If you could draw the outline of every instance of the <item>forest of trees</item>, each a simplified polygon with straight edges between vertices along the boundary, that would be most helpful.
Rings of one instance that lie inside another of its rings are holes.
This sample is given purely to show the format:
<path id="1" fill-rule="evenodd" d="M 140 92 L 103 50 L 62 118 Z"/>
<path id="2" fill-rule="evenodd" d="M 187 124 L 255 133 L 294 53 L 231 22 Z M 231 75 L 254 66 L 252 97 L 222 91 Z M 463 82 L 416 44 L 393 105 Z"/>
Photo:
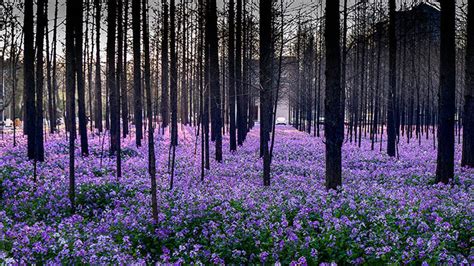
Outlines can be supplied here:
<path id="1" fill-rule="evenodd" d="M 47 156 L 55 136 L 67 139 L 68 165 L 68 198 L 71 213 L 78 213 L 78 180 L 83 173 L 79 169 L 84 159 L 100 157 L 100 165 L 113 165 L 111 172 L 117 183 L 130 177 L 127 159 L 130 153 L 128 140 L 132 139 L 137 150 L 146 154 L 151 209 L 149 214 L 157 225 L 160 221 L 160 177 L 167 175 L 167 191 L 178 190 L 184 162 L 179 157 L 179 150 L 191 137 L 194 153 L 199 163 L 193 166 L 201 182 L 212 180 L 227 163 L 254 142 L 249 133 L 258 130 L 258 152 L 251 155 L 259 159 L 260 183 L 271 188 L 280 179 L 279 168 L 279 121 L 282 117 L 295 130 L 324 142 L 324 187 L 340 191 L 345 185 L 344 162 L 348 156 L 343 146 L 350 145 L 363 151 L 366 142 L 370 150 L 387 156 L 389 161 L 396 163 L 410 160 L 400 151 L 405 143 L 428 143 L 436 158 L 435 183 L 453 183 L 458 176 L 456 168 L 471 169 L 474 165 L 474 1 L 356 0 L 299 1 L 293 0 L 106 0 L 34 0 L 16 1 L 2 0 L 0 21 L 1 127 L 11 138 L 1 149 L 20 146 L 33 166 L 32 179 L 36 182 L 43 178 L 40 169 L 55 159 Z M 166 159 L 166 167 L 161 167 L 158 160 Z M 460 167 L 456 153 L 460 146 Z M 10 128 L 5 120 L 12 121 Z"/>

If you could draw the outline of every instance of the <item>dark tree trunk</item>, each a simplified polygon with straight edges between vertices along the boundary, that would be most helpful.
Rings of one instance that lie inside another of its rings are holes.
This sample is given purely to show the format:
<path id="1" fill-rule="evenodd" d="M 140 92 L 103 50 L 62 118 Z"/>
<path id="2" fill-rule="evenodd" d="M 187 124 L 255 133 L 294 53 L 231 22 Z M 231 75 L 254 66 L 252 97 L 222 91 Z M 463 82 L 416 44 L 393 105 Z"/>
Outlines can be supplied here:
<path id="1" fill-rule="evenodd" d="M 57 122 L 58 124 L 57 117 L 57 94 L 58 92 L 57 77 L 57 31 L 58 9 L 59 1 L 57 0 L 55 2 L 54 22 L 53 31 L 53 44 L 52 42 L 53 47 L 52 58 L 53 62 L 52 63 L 52 116 L 53 114 L 52 121 L 52 131 L 56 131 L 57 129 Z"/>
<path id="2" fill-rule="evenodd" d="M 124 14 L 124 0 L 117 0 L 116 16 L 117 20 L 116 21 L 117 38 L 116 63 L 116 85 L 118 93 L 117 100 L 118 98 L 118 117 L 119 121 L 118 126 L 118 131 L 116 128 L 116 131 L 120 132 L 120 118 L 121 101 L 122 92 L 125 90 L 122 88 L 123 82 L 123 78 L 125 74 L 123 61 L 124 59 L 124 48 L 123 50 L 124 38 L 123 18 Z M 119 137 L 121 136 L 119 132 Z"/>
<path id="3" fill-rule="evenodd" d="M 170 66 L 170 88 L 171 114 L 171 145 L 172 151 L 171 166 L 170 189 L 174 188 L 173 187 L 174 178 L 175 156 L 175 151 L 178 144 L 178 119 L 177 114 L 178 101 L 177 96 L 178 92 L 177 79 L 177 60 L 176 39 L 175 20 L 176 10 L 175 1 L 171 0 L 170 3 L 170 55 L 171 59 Z"/>
<path id="4" fill-rule="evenodd" d="M 465 77 L 466 81 L 464 100 L 464 115 L 463 140 L 462 165 L 465 166 L 474 167 L 474 0 L 468 0 L 468 19 L 466 57 Z"/>
<path id="5" fill-rule="evenodd" d="M 342 88 L 341 95 L 341 114 L 343 123 L 345 123 L 345 118 L 346 96 L 346 90 L 347 86 L 346 82 L 347 66 L 347 58 L 348 50 L 347 46 L 348 24 L 348 0 L 344 0 L 343 19 L 344 19 L 343 24 L 343 30 L 342 51 L 341 80 L 341 84 Z"/>
<path id="6" fill-rule="evenodd" d="M 95 112 L 94 110 L 95 116 L 95 126 L 99 132 L 103 132 L 103 128 L 102 117 L 103 119 L 102 110 L 102 88 L 101 71 L 100 46 L 101 14 L 101 0 L 94 0 L 96 11 L 95 17 L 96 29 L 96 51 L 95 74 Z"/>
<path id="7" fill-rule="evenodd" d="M 167 0 L 163 0 L 163 17 L 162 40 L 162 55 L 161 59 L 162 75 L 162 82 L 161 109 L 162 129 L 164 134 L 164 129 L 168 126 L 169 122 L 169 95 L 168 86 L 169 82 L 168 49 L 168 5 Z"/>
<path id="8" fill-rule="evenodd" d="M 178 135 L 177 106 L 178 102 L 177 95 L 178 91 L 177 82 L 177 59 L 176 42 L 175 17 L 176 9 L 174 0 L 170 0 L 170 55 L 171 59 L 170 66 L 170 83 L 171 117 L 171 138 L 172 146 L 174 147 L 178 145 Z"/>
<path id="9" fill-rule="evenodd" d="M 132 17 L 133 39 L 133 49 L 134 71 L 134 88 L 133 92 L 134 102 L 134 120 L 136 131 L 136 144 L 139 148 L 141 145 L 141 141 L 143 137 L 142 110 L 142 106 L 141 71 L 141 67 L 140 28 L 140 2 L 140 0 L 132 1 Z"/>
<path id="10" fill-rule="evenodd" d="M 229 25 L 228 53 L 228 69 L 229 73 L 228 82 L 228 91 L 229 89 L 228 98 L 229 104 L 230 136 L 230 150 L 235 151 L 237 146 L 236 133 L 236 103 L 235 74 L 235 45 L 235 39 L 234 22 L 235 18 L 234 13 L 234 0 L 229 0 L 229 17 L 228 21 Z M 237 117 L 238 120 L 241 119 Z"/>
<path id="11" fill-rule="evenodd" d="M 129 0 L 124 0 L 124 18 L 123 25 L 120 26 L 123 32 L 123 56 L 119 58 L 123 63 L 123 69 L 121 72 L 120 82 L 121 98 L 122 121 L 123 133 L 123 139 L 129 134 L 129 129 L 128 125 L 129 123 L 128 119 L 129 115 L 128 104 L 128 93 L 127 70 L 127 54 L 128 46 L 127 37 L 129 6 Z"/>
<path id="12" fill-rule="evenodd" d="M 205 29 L 205 21 L 207 13 L 207 9 L 204 0 L 198 0 L 198 8 L 199 16 L 198 20 L 199 34 L 198 59 L 199 63 L 198 64 L 199 85 L 200 95 L 199 95 L 201 134 L 201 180 L 204 180 L 205 170 L 203 169 L 210 169 L 209 150 L 209 128 L 208 93 L 208 54 L 207 43 L 208 45 L 207 35 Z"/>
<path id="13" fill-rule="evenodd" d="M 395 122 L 396 124 L 395 113 L 395 106 L 396 84 L 396 62 L 397 42 L 395 32 L 395 13 L 396 5 L 395 0 L 390 0 L 389 5 L 389 89 L 390 89 L 389 93 L 387 111 L 387 152 L 389 156 L 394 157 L 396 153 L 395 144 L 396 146 L 396 129 Z"/>
<path id="14" fill-rule="evenodd" d="M 344 135 L 343 123 L 340 109 L 341 107 L 341 65 L 340 42 L 339 0 L 326 0 L 326 25 L 325 29 L 326 55 L 326 86 L 325 109 L 325 119 L 326 157 L 326 189 L 336 189 L 342 184 L 341 169 L 341 151 Z"/>
<path id="15" fill-rule="evenodd" d="M 235 45 L 235 90 L 237 94 L 237 123 L 238 133 L 237 137 L 238 141 L 238 145 L 242 145 L 245 139 L 246 131 L 245 104 L 245 94 L 242 89 L 243 88 L 242 84 L 242 0 L 237 0 L 237 9 Z"/>
<path id="16" fill-rule="evenodd" d="M 46 10 L 47 0 L 39 0 L 37 4 L 37 20 L 36 43 L 36 73 L 36 120 L 34 128 L 35 140 L 35 160 L 42 162 L 44 161 L 44 150 L 43 127 L 43 105 L 44 83 L 44 58 L 43 53 L 45 29 L 47 23 Z"/>
<path id="17" fill-rule="evenodd" d="M 152 212 L 152 216 L 155 222 L 158 223 L 158 211 L 156 193 L 157 193 L 156 174 L 155 152 L 154 143 L 154 134 L 152 104 L 151 84 L 150 71 L 150 60 L 149 37 L 147 19 L 147 12 L 148 8 L 147 4 L 147 0 L 142 0 L 143 14 L 143 39 L 145 59 L 144 71 L 145 85 L 147 112 L 148 124 L 148 169 L 151 181 Z"/>
<path id="18" fill-rule="evenodd" d="M 47 77 L 47 83 L 48 105 L 48 110 L 49 126 L 49 130 L 51 134 L 54 133 L 55 126 L 53 108 L 53 92 L 51 71 L 52 69 L 52 63 L 51 61 L 52 57 L 52 53 L 50 53 L 50 46 L 48 30 L 48 25 L 46 25 L 46 57 L 47 63 L 46 61 Z M 48 10 L 48 6 L 46 2 L 46 6 L 45 10 Z M 47 12 L 45 14 L 47 17 Z"/>
<path id="19" fill-rule="evenodd" d="M 33 0 L 25 0 L 24 9 L 24 23 L 23 27 L 24 35 L 24 90 L 25 100 L 24 133 L 28 135 L 27 142 L 27 151 L 29 159 L 35 159 L 35 123 L 36 119 L 35 96 L 35 75 L 34 66 L 35 56 L 33 26 Z"/>
<path id="20" fill-rule="evenodd" d="M 260 138 L 263 160 L 263 180 L 264 186 L 270 186 L 270 163 L 271 161 L 269 149 L 269 138 L 268 138 L 271 125 L 270 123 L 271 109 L 271 105 L 272 97 L 271 99 L 272 79 L 273 74 L 272 71 L 272 62 L 273 58 L 271 45 L 272 41 L 272 34 L 271 36 L 272 28 L 272 14 L 273 10 L 272 5 L 272 1 L 260 1 L 260 63 L 260 103 L 261 108 L 260 112 L 261 128 Z"/>
<path id="21" fill-rule="evenodd" d="M 181 114 L 181 122 L 184 126 L 188 124 L 188 106 L 187 104 L 188 100 L 187 77 L 188 73 L 186 57 L 187 49 L 188 51 L 187 44 L 187 36 L 186 13 L 186 1 L 181 0 L 182 16 L 182 55 L 181 74 L 182 72 L 181 79 L 181 85 L 180 102 L 181 104 L 180 108 Z"/>
<path id="22" fill-rule="evenodd" d="M 455 51 L 455 1 L 449 0 L 441 0 L 441 35 L 440 58 L 440 83 L 438 121 L 438 144 L 437 161 L 436 178 L 437 182 L 447 183 L 454 177 L 454 125 L 455 103 L 455 70 L 456 66 Z"/>
<path id="23" fill-rule="evenodd" d="M 117 0 L 108 0 L 107 29 L 107 46 L 106 51 L 107 55 L 107 78 L 106 80 L 109 94 L 110 108 L 110 128 L 111 144 L 110 153 L 116 155 L 117 179 L 121 177 L 120 139 L 120 92 L 117 83 L 117 76 L 115 62 L 115 51 L 116 53 L 115 44 L 116 36 L 117 14 Z"/>
<path id="24" fill-rule="evenodd" d="M 18 61 L 18 57 L 16 54 L 15 44 L 12 40 L 10 49 L 11 66 L 12 88 L 12 109 L 13 131 L 13 146 L 16 147 L 16 94 L 17 78 L 16 74 Z M 11 36 L 15 36 L 15 24 L 11 22 Z"/>
<path id="25" fill-rule="evenodd" d="M 82 43 L 83 33 L 83 25 L 82 27 L 83 19 L 83 0 L 74 0 L 77 1 L 76 6 L 76 11 L 77 13 L 75 21 L 75 54 L 76 66 L 75 68 L 77 81 L 78 103 L 79 132 L 80 136 L 81 150 L 81 154 L 84 156 L 88 156 L 87 123 L 85 101 L 85 89 L 83 69 L 83 47 Z"/>
<path id="26" fill-rule="evenodd" d="M 222 129 L 221 106 L 220 79 L 219 78 L 218 38 L 217 25 L 217 13 L 216 0 L 207 0 L 207 7 L 208 12 L 207 21 L 207 31 L 209 43 L 208 50 L 209 48 L 209 79 L 211 98 L 211 136 L 215 136 L 216 161 L 221 162 L 222 160 Z"/>
<path id="27" fill-rule="evenodd" d="M 66 4 L 66 73 L 66 98 L 67 118 L 67 122 L 70 134 L 69 139 L 69 190 L 68 194 L 71 206 L 71 212 L 75 213 L 75 172 L 74 168 L 75 152 L 75 136 L 76 132 L 75 117 L 75 89 L 76 85 L 75 68 L 75 57 L 74 55 L 75 51 L 74 38 L 75 22 L 77 14 L 76 5 L 76 1 L 68 1 Z"/>

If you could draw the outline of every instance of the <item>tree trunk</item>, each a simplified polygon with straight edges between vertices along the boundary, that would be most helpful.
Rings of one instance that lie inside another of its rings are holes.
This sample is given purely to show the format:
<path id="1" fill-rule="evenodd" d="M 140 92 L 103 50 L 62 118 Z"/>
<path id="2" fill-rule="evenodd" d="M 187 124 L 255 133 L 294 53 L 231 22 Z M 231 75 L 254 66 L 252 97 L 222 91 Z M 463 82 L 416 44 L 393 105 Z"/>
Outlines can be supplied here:
<path id="1" fill-rule="evenodd" d="M 395 13 L 396 5 L 395 0 L 390 0 L 389 5 L 389 87 L 390 91 L 389 92 L 387 111 L 387 154 L 392 157 L 394 157 L 396 152 L 395 149 L 396 142 L 395 111 L 396 79 L 396 60 L 397 42 L 395 32 Z"/>
<path id="2" fill-rule="evenodd" d="M 150 68 L 149 33 L 148 34 L 147 12 L 148 8 L 147 4 L 147 0 L 142 0 L 143 16 L 143 39 L 145 60 L 144 71 L 145 85 L 147 112 L 148 124 L 148 171 L 150 176 L 151 182 L 152 211 L 152 216 L 155 222 L 158 223 L 158 211 L 156 193 L 157 193 L 156 174 L 155 152 L 154 143 L 154 130 L 153 123 L 152 100 L 151 87 Z"/>
<path id="3" fill-rule="evenodd" d="M 51 125 L 52 129 L 52 130 L 56 131 L 57 129 L 57 122 L 58 124 L 57 117 L 57 96 L 58 92 L 57 77 L 57 33 L 58 8 L 59 2 L 60 1 L 56 0 L 55 3 L 54 21 L 53 32 L 53 44 L 52 61 L 53 59 L 52 66 L 52 107 L 53 113 L 52 111 L 53 119 L 52 117 L 53 124 Z"/>
<path id="4" fill-rule="evenodd" d="M 137 0 L 132 2 L 132 16 L 133 38 L 133 49 L 134 71 L 134 88 L 133 92 L 134 100 L 134 120 L 136 131 L 136 143 L 137 147 L 140 147 L 143 136 L 142 129 L 143 131 L 142 116 L 142 105 L 141 72 L 141 68 L 140 33 L 140 2 L 141 1 Z"/>
<path id="5" fill-rule="evenodd" d="M 28 136 L 27 141 L 27 151 L 29 159 L 35 159 L 35 124 L 36 118 L 35 95 L 35 76 L 34 65 L 35 57 L 33 26 L 33 0 L 25 0 L 23 32 L 24 30 L 24 90 L 25 100 L 24 133 Z"/>
<path id="6" fill-rule="evenodd" d="M 177 89 L 178 91 L 177 82 L 177 54 L 176 47 L 175 12 L 176 8 L 175 5 L 175 1 L 171 0 L 170 3 L 170 55 L 171 59 L 170 66 L 170 83 L 171 117 L 171 138 L 172 146 L 178 146 L 178 141 L 177 110 Z"/>
<path id="7" fill-rule="evenodd" d="M 96 51 L 95 74 L 95 126 L 99 132 L 103 132 L 102 113 L 102 101 L 101 70 L 100 47 L 101 15 L 101 0 L 95 0 L 94 2 L 96 10 L 95 18 L 96 28 Z"/>
<path id="8" fill-rule="evenodd" d="M 123 27 L 122 25 L 119 27 L 123 28 L 123 55 L 120 59 L 123 63 L 123 71 L 121 71 L 120 85 L 121 93 L 121 103 L 122 115 L 123 139 L 129 134 L 129 130 L 128 126 L 129 122 L 128 118 L 129 116 L 128 101 L 128 93 L 127 70 L 127 58 L 128 44 L 127 37 L 129 5 L 129 0 L 125 0 L 124 3 L 125 7 L 124 12 L 124 16 Z"/>
<path id="9" fill-rule="evenodd" d="M 341 151 L 344 135 L 343 123 L 340 109 L 341 107 L 341 65 L 340 42 L 339 0 L 326 0 L 326 31 L 325 35 L 326 49 L 326 86 L 325 109 L 325 118 L 326 156 L 326 189 L 336 189 L 342 184 L 341 169 Z"/>
<path id="10" fill-rule="evenodd" d="M 75 22 L 77 14 L 76 6 L 76 2 L 68 1 L 66 4 L 66 73 L 66 96 L 67 118 L 67 122 L 70 134 L 69 139 L 69 190 L 68 194 L 71 206 L 71 212 L 75 213 L 75 171 L 74 167 L 75 153 L 75 136 L 76 132 L 75 117 L 75 89 L 76 85 L 75 68 L 75 57 L 74 55 L 75 51 L 74 42 L 75 32 L 74 34 L 75 26 Z"/>
<path id="11" fill-rule="evenodd" d="M 272 63 L 273 59 L 271 46 L 272 40 L 271 31 L 272 33 L 272 1 L 260 1 L 260 63 L 260 102 L 261 108 L 260 112 L 261 128 L 260 139 L 263 158 L 263 182 L 264 186 L 270 186 L 270 163 L 271 161 L 269 149 L 268 138 L 270 127 L 271 105 L 272 97 L 271 99 L 272 79 L 273 74 L 272 71 Z"/>
<path id="12" fill-rule="evenodd" d="M 228 98 L 229 103 L 230 135 L 230 150 L 235 151 L 237 146 L 236 133 L 236 101 L 235 76 L 236 72 L 235 71 L 235 42 L 234 19 L 235 21 L 234 12 L 234 0 L 229 0 L 229 17 L 228 21 L 229 25 L 228 53 L 228 69 L 229 73 L 228 82 L 228 91 L 229 89 Z M 237 117 L 237 121 L 241 118 Z"/>
<path id="13" fill-rule="evenodd" d="M 43 127 L 43 110 L 44 78 L 44 57 L 43 53 L 44 41 L 45 29 L 47 22 L 46 11 L 46 7 L 47 1 L 43 0 L 39 0 L 37 4 L 37 19 L 36 42 L 36 64 L 37 62 L 36 69 L 36 119 L 34 132 L 35 136 L 35 160 L 42 162 L 44 161 L 44 150 Z"/>
<path id="14" fill-rule="evenodd" d="M 464 100 L 464 116 L 463 139 L 462 166 L 474 167 L 474 0 L 468 0 L 468 19 L 466 57 L 465 77 L 466 81 Z"/>
<path id="15" fill-rule="evenodd" d="M 83 25 L 82 27 L 83 19 L 83 0 L 74 0 L 77 1 L 76 6 L 76 11 L 77 13 L 75 23 L 75 56 L 76 64 L 75 68 L 77 81 L 78 103 L 79 132 L 80 136 L 81 150 L 81 154 L 84 156 L 88 156 L 87 122 L 85 103 L 85 89 L 83 69 L 83 47 L 82 43 L 83 33 Z"/>
<path id="16" fill-rule="evenodd" d="M 116 51 L 115 46 L 117 18 L 117 0 L 108 0 L 107 29 L 107 46 L 106 50 L 107 62 L 107 78 L 106 80 L 109 94 L 110 108 L 110 128 L 111 144 L 110 153 L 115 154 L 117 159 L 116 166 L 117 168 L 116 173 L 117 179 L 121 177 L 120 139 L 120 92 L 117 83 L 117 77 L 115 61 Z"/>
<path id="17" fill-rule="evenodd" d="M 237 94 L 237 125 L 238 133 L 237 137 L 238 141 L 238 145 L 242 145 L 245 139 L 246 131 L 245 104 L 245 94 L 242 89 L 243 88 L 242 75 L 242 0 L 237 0 L 237 18 L 236 23 L 235 50 L 235 90 Z"/>
<path id="18" fill-rule="evenodd" d="M 216 161 L 221 162 L 222 160 L 222 129 L 221 106 L 220 79 L 219 78 L 218 37 L 217 24 L 217 13 L 216 0 L 207 0 L 207 7 L 208 12 L 207 21 L 207 29 L 209 44 L 208 48 L 209 50 L 209 70 L 210 78 L 209 76 L 211 99 L 211 121 L 212 127 L 211 136 L 215 136 Z"/>
<path id="19" fill-rule="evenodd" d="M 162 41 L 162 56 L 161 60 L 162 74 L 162 81 L 161 88 L 162 86 L 161 105 L 161 109 L 162 129 L 164 135 L 164 129 L 168 126 L 169 122 L 169 95 L 168 86 L 169 82 L 168 49 L 168 41 L 169 43 L 168 36 L 168 5 L 167 0 L 163 0 L 163 18 Z"/>
<path id="20" fill-rule="evenodd" d="M 47 77 L 47 83 L 48 105 L 48 110 L 49 126 L 49 130 L 51 134 L 54 133 L 55 125 L 54 127 L 55 121 L 54 122 L 53 103 L 53 97 L 52 78 L 51 73 L 52 67 L 52 63 L 51 61 L 52 57 L 52 53 L 50 53 L 50 46 L 48 29 L 48 25 L 46 25 L 46 31 L 47 33 L 45 37 L 46 37 L 46 57 L 47 63 L 46 61 Z M 48 9 L 48 5 L 46 2 L 46 6 L 45 10 L 49 10 Z M 45 15 L 47 16 L 47 11 L 46 11 Z"/>
<path id="21" fill-rule="evenodd" d="M 441 35 L 440 58 L 440 83 L 438 121 L 438 144 L 437 161 L 436 178 L 437 182 L 442 182 L 446 184 L 454 177 L 454 125 L 455 103 L 455 70 L 456 66 L 455 51 L 455 2 L 451 0 L 441 0 Z"/>

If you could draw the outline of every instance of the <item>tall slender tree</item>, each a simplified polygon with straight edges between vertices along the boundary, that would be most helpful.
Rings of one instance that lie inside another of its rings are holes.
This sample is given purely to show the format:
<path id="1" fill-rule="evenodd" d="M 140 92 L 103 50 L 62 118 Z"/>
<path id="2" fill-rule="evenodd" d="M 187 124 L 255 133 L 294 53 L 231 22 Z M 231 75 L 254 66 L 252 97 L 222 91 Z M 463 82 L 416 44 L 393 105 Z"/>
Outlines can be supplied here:
<path id="1" fill-rule="evenodd" d="M 395 14 L 396 4 L 395 0 L 390 0 L 389 3 L 389 93 L 387 111 L 387 152 L 389 156 L 395 156 L 396 150 L 396 133 L 395 106 L 396 84 L 396 55 L 397 49 L 396 47 L 397 43 L 395 31 L 396 26 L 395 23 Z"/>
<path id="2" fill-rule="evenodd" d="M 46 25 L 46 65 L 47 75 L 46 73 L 47 79 L 47 86 L 48 104 L 47 108 L 48 108 L 49 130 L 51 134 L 53 134 L 55 130 L 55 117 L 53 113 L 53 97 L 52 72 L 52 60 L 51 62 L 52 57 L 52 53 L 50 53 L 50 49 L 49 32 L 47 22 Z M 45 10 L 49 10 L 48 9 L 48 3 L 46 3 L 46 7 Z M 47 15 L 47 11 L 45 13 L 46 17 Z"/>
<path id="3" fill-rule="evenodd" d="M 36 119 L 35 96 L 35 85 L 34 62 L 35 53 L 34 45 L 33 22 L 34 17 L 33 12 L 33 0 L 25 0 L 24 7 L 24 22 L 23 26 L 24 36 L 24 84 L 25 106 L 25 124 L 24 128 L 27 135 L 27 151 L 29 159 L 35 159 L 35 123 Z"/>
<path id="4" fill-rule="evenodd" d="M 133 92 L 134 104 L 134 121 L 136 132 L 136 144 L 139 148 L 141 145 L 141 141 L 143 137 L 142 108 L 142 90 L 141 81 L 142 83 L 141 74 L 141 64 L 140 25 L 140 2 L 140 0 L 132 1 L 132 22 L 133 40 L 133 44 L 134 78 L 134 88 Z"/>
<path id="5" fill-rule="evenodd" d="M 122 117 L 123 139 L 129 134 L 129 129 L 128 125 L 129 123 L 128 116 L 129 118 L 128 99 L 128 90 L 127 67 L 127 61 L 128 39 L 127 37 L 128 27 L 129 0 L 124 0 L 124 17 L 123 24 L 120 26 L 123 30 L 123 53 L 121 58 L 123 66 L 123 71 L 121 71 L 120 80 L 120 84 L 121 96 L 120 100 L 121 104 Z"/>
<path id="6" fill-rule="evenodd" d="M 148 0 L 142 0 L 143 18 L 143 37 L 144 55 L 145 53 L 144 61 L 145 59 L 144 71 L 145 85 L 148 125 L 148 171 L 150 176 L 151 182 L 152 213 L 152 216 L 156 224 L 158 221 L 158 211 L 156 193 L 157 193 L 156 174 L 155 152 L 154 143 L 154 128 L 152 106 L 151 80 L 150 75 L 150 52 L 149 43 L 148 22 L 147 12 L 148 8 L 147 4 Z"/>
<path id="7" fill-rule="evenodd" d="M 67 122 L 69 130 L 69 190 L 68 194 L 70 202 L 71 212 L 75 213 L 75 136 L 76 132 L 75 117 L 75 92 L 76 86 L 75 63 L 75 55 L 74 57 L 75 49 L 74 45 L 75 33 L 74 34 L 75 26 L 75 21 L 77 14 L 76 6 L 77 2 L 75 1 L 68 1 L 66 4 L 66 94 Z"/>
<path id="8" fill-rule="evenodd" d="M 341 106 L 341 58 L 339 4 L 339 0 L 326 0 L 326 7 L 325 43 L 326 47 L 326 86 L 325 109 L 325 118 L 324 122 L 326 143 L 326 189 L 335 189 L 342 184 L 341 169 L 341 151 L 344 135 L 344 126 L 340 110 Z"/>
<path id="9" fill-rule="evenodd" d="M 57 96 L 58 92 L 57 75 L 57 32 L 58 12 L 59 0 L 56 0 L 55 3 L 54 19 L 53 26 L 53 41 L 52 46 L 53 44 L 52 59 L 52 117 L 53 115 L 52 121 L 51 128 L 52 126 L 52 131 L 56 131 L 57 129 Z"/>
<path id="10" fill-rule="evenodd" d="M 441 35 L 440 58 L 440 85 L 438 109 L 438 142 L 437 159 L 436 178 L 437 182 L 447 183 L 454 177 L 454 146 L 455 142 L 454 135 L 455 96 L 456 79 L 455 76 L 456 72 L 455 39 L 455 1 L 449 0 L 441 0 Z"/>
<path id="11" fill-rule="evenodd" d="M 162 87 L 161 100 L 161 109 L 162 129 L 164 134 L 164 129 L 168 126 L 169 122 L 169 96 L 168 89 L 169 79 L 168 75 L 169 71 L 168 64 L 168 44 L 169 40 L 168 27 L 168 0 L 162 0 L 163 10 L 163 14 L 162 41 L 161 66 L 162 70 L 161 89 Z"/>
<path id="12" fill-rule="evenodd" d="M 75 67 L 76 75 L 77 88 L 78 98 L 78 107 L 79 129 L 81 148 L 81 154 L 84 156 L 88 156 L 89 153 L 88 148 L 87 125 L 86 109 L 85 100 L 85 84 L 84 80 L 83 57 L 83 47 L 82 43 L 83 33 L 83 0 L 74 0 L 77 1 L 76 6 L 76 10 L 77 14 L 74 22 L 75 41 L 75 57 L 76 63 Z"/>
<path id="13" fill-rule="evenodd" d="M 177 97 L 178 91 L 177 80 L 178 76 L 177 61 L 176 36 L 176 32 L 175 28 L 176 22 L 176 10 L 175 1 L 171 0 L 170 3 L 170 63 L 170 94 L 171 116 L 171 147 L 172 151 L 171 164 L 170 189 L 173 189 L 174 177 L 175 155 L 176 147 L 178 144 L 178 101 Z"/>
<path id="14" fill-rule="evenodd" d="M 237 97 L 237 111 L 238 145 L 242 145 L 244 141 L 247 129 L 246 130 L 245 105 L 245 94 L 242 89 L 243 89 L 242 74 L 242 0 L 237 0 L 236 25 L 235 48 L 235 85 Z"/>
<path id="15" fill-rule="evenodd" d="M 269 148 L 269 134 L 271 126 L 271 103 L 272 99 L 271 95 L 272 83 L 272 61 L 273 59 L 271 45 L 272 47 L 272 16 L 273 10 L 272 5 L 272 1 L 260 1 L 260 5 L 259 9 L 260 15 L 260 62 L 259 60 L 260 70 L 259 76 L 260 82 L 260 121 L 261 126 L 260 131 L 261 153 L 263 157 L 263 182 L 264 186 L 270 186 L 270 166 L 271 160 Z"/>
<path id="16" fill-rule="evenodd" d="M 211 98 L 210 97 L 211 105 L 211 139 L 213 135 L 215 139 L 215 155 L 216 161 L 221 162 L 222 160 L 222 127 L 221 104 L 220 82 L 219 77 L 219 59 L 218 54 L 219 50 L 218 43 L 217 18 L 217 11 L 216 0 L 207 0 L 207 7 L 208 12 L 207 19 L 207 31 L 209 43 L 208 50 L 209 48 L 209 79 Z"/>
<path id="17" fill-rule="evenodd" d="M 96 39 L 96 50 L 95 73 L 95 106 L 94 110 L 95 118 L 95 126 L 99 132 L 103 132 L 103 125 L 102 121 L 103 117 L 102 112 L 102 91 L 101 68 L 100 49 L 101 17 L 101 0 L 94 0 L 94 3 L 96 12 L 95 17 Z"/>
<path id="18" fill-rule="evenodd" d="M 40 162 L 44 161 L 44 150 L 43 127 L 43 107 L 44 85 L 44 54 L 43 56 L 44 48 L 44 42 L 45 30 L 47 22 L 47 17 L 46 13 L 47 1 L 45 0 L 39 0 L 37 3 L 37 19 L 36 42 L 36 79 L 36 114 L 34 130 L 35 140 L 35 160 L 40 161 Z"/>
<path id="19" fill-rule="evenodd" d="M 116 51 L 116 37 L 117 15 L 117 0 L 108 0 L 107 27 L 107 85 L 109 93 L 110 107 L 110 130 L 111 142 L 110 153 L 116 155 L 116 166 L 117 168 L 116 173 L 117 179 L 121 177 L 121 168 L 120 145 L 120 91 L 117 85 L 117 77 L 115 61 Z"/>
<path id="20" fill-rule="evenodd" d="M 170 3 L 170 60 L 170 93 L 171 115 L 171 145 L 174 147 L 178 145 L 178 113 L 177 106 L 178 102 L 177 95 L 178 91 L 177 80 L 177 62 L 176 39 L 176 31 L 175 27 L 176 23 L 176 10 L 175 1 L 171 0 Z"/>
<path id="21" fill-rule="evenodd" d="M 464 100 L 464 108 L 463 117 L 464 119 L 463 136 L 462 165 L 465 166 L 474 167 L 474 0 L 468 0 L 467 34 L 466 61 L 465 71 L 466 71 L 465 77 L 466 81 Z"/>
<path id="22" fill-rule="evenodd" d="M 228 50 L 228 71 L 229 75 L 228 79 L 228 93 L 230 129 L 229 133 L 230 135 L 230 150 L 235 151 L 237 146 L 236 131 L 236 104 L 235 75 L 235 37 L 234 22 L 235 18 L 234 13 L 234 0 L 229 0 L 229 14 L 228 21 L 229 27 Z"/>

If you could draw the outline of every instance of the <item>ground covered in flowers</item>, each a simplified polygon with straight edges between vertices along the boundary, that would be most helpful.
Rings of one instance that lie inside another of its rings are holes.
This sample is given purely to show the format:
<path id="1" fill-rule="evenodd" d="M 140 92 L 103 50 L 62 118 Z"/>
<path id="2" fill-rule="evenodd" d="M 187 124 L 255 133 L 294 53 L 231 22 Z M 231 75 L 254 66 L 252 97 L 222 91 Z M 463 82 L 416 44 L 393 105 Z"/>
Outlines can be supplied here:
<path id="1" fill-rule="evenodd" d="M 324 187 L 324 139 L 310 136 L 287 127 L 278 127 L 272 169 L 272 186 L 263 188 L 261 174 L 262 164 L 258 157 L 258 129 L 251 132 L 244 146 L 234 153 L 228 152 L 228 138 L 224 139 L 224 161 L 221 165 L 213 161 L 204 182 L 200 182 L 200 152 L 192 129 L 181 127 L 180 132 L 180 145 L 177 149 L 175 189 L 168 191 L 169 177 L 167 173 L 169 141 L 168 136 L 158 136 L 156 140 L 159 224 L 152 224 L 146 141 L 143 148 L 135 149 L 133 137 L 123 140 L 123 178 L 115 179 L 115 160 L 107 155 L 108 139 L 90 135 L 91 156 L 82 159 L 77 148 L 76 170 L 78 211 L 73 216 L 70 212 L 68 197 L 68 148 L 65 134 L 46 137 L 46 162 L 38 166 L 38 181 L 33 183 L 33 164 L 26 159 L 25 139 L 20 137 L 18 147 L 12 147 L 12 136 L 7 134 L 0 142 L 0 263 L 89 263 L 93 264 L 161 262 L 165 263 L 242 264 L 257 263 L 314 264 L 335 262 L 339 264 L 410 263 L 422 264 L 449 263 L 474 264 L 473 209 L 473 192 L 474 170 L 460 168 L 460 145 L 456 145 L 456 177 L 452 185 L 437 185 L 433 183 L 436 160 L 432 140 L 401 142 L 399 159 L 390 158 L 377 147 L 372 151 L 369 139 L 362 139 L 362 146 L 346 143 L 343 150 L 343 187 L 341 193 L 327 192 Z"/>

